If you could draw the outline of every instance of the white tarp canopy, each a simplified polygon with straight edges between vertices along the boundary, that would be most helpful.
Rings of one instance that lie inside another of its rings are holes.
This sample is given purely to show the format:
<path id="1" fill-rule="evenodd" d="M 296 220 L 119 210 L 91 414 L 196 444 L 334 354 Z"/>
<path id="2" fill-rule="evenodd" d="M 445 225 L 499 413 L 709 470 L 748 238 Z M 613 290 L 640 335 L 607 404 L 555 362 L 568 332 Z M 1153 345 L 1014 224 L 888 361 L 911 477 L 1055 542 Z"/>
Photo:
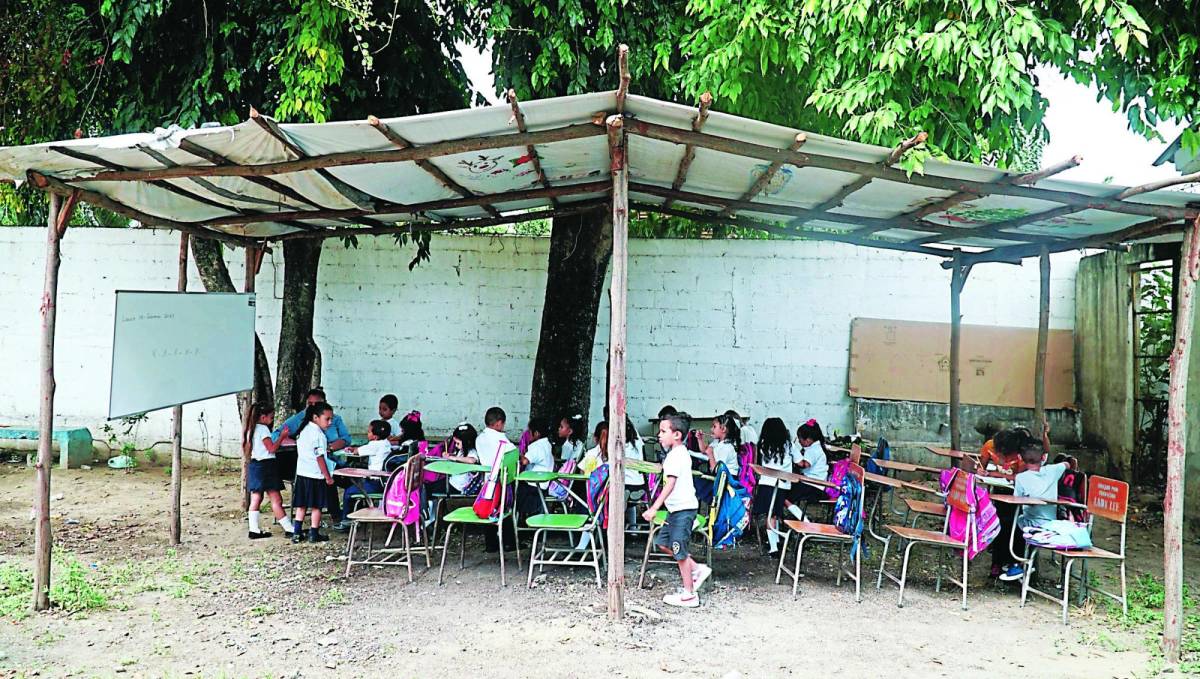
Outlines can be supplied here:
<path id="1" fill-rule="evenodd" d="M 449 228 L 546 207 L 539 215 L 601 203 L 610 193 L 608 141 L 602 119 L 618 110 L 615 91 L 389 119 L 282 125 L 260 115 L 234 126 L 123 135 L 0 148 L 0 178 L 17 182 L 42 175 L 40 186 L 62 193 L 81 188 L 83 200 L 124 211 L 150 226 L 207 228 L 235 237 L 269 239 L 358 226 L 380 228 L 409 223 Z M 700 213 L 712 221 L 772 225 L 784 233 L 947 255 L 956 247 L 970 253 L 1007 248 L 1018 257 L 1031 248 L 1071 249 L 1160 233 L 1197 214 L 1195 193 L 1151 189 L 1117 200 L 1124 187 L 1039 178 L 1028 184 L 1016 173 L 960 162 L 927 161 L 922 172 L 910 176 L 888 164 L 891 149 L 808 133 L 797 150 L 798 130 L 712 111 L 695 131 L 696 108 L 629 94 L 624 106 L 632 208 Z M 684 154 L 695 154 L 689 168 L 679 170 Z"/>

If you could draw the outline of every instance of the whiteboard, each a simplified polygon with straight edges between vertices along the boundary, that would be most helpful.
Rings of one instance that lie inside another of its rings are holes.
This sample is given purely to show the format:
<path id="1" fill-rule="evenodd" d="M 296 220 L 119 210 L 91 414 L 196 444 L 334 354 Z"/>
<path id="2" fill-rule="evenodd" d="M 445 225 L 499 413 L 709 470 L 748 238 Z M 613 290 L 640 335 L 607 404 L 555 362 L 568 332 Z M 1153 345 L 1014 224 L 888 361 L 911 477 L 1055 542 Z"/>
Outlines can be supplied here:
<path id="1" fill-rule="evenodd" d="M 255 298 L 253 294 L 217 293 L 190 293 L 122 290 L 116 292 L 109 412 L 110 419 L 141 413 L 251 389 L 253 385 L 254 356 Z"/>

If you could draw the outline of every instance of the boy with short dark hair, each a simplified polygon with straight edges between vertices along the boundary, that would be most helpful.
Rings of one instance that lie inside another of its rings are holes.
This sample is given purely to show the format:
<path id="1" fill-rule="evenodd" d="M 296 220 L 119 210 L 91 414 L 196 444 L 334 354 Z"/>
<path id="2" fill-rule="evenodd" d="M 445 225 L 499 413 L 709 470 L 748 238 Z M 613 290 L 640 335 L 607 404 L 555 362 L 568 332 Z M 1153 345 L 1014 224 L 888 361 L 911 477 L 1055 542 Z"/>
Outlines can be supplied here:
<path id="1" fill-rule="evenodd" d="M 1024 529 L 1055 520 L 1057 515 L 1057 506 L 1048 502 L 1058 499 L 1058 482 L 1070 465 L 1066 462 L 1051 464 L 1044 464 L 1046 454 L 1041 442 L 1027 441 L 1020 453 L 1024 469 L 1016 475 L 1014 481 L 1014 497 L 1029 497 L 1044 500 L 1049 504 L 1025 506 L 1016 522 L 1012 543 L 1013 554 L 1022 554 L 1025 550 Z M 1002 581 L 1014 581 L 1024 577 L 1024 569 L 1015 563 L 999 576 Z"/>
<path id="2" fill-rule="evenodd" d="M 711 574 L 711 567 L 694 562 L 688 551 L 688 545 L 699 505 L 692 479 L 690 454 L 683 442 L 690 427 L 690 419 L 683 415 L 671 413 L 659 421 L 658 441 L 667 454 L 662 463 L 664 480 L 659 495 L 642 516 L 648 522 L 653 522 L 659 509 L 665 506 L 668 514 L 665 522 L 656 535 L 655 544 L 660 550 L 674 558 L 679 568 L 683 585 L 681 590 L 663 597 L 663 603 L 686 608 L 697 608 L 700 602 L 696 591 Z"/>

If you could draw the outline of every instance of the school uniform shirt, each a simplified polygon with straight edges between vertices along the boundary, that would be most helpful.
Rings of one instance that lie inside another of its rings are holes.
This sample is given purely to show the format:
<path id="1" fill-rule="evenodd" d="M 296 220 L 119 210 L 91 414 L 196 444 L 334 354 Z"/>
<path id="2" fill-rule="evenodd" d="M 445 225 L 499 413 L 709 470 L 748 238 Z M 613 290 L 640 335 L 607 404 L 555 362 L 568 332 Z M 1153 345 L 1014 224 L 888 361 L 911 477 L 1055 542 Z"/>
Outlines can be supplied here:
<path id="1" fill-rule="evenodd" d="M 714 458 L 719 463 L 724 463 L 733 477 L 737 477 L 740 471 L 740 467 L 737 450 L 732 443 L 722 440 L 720 441 L 714 441 L 711 446 Z"/>
<path id="2" fill-rule="evenodd" d="M 344 441 L 346 446 L 351 445 L 352 441 L 349 431 L 340 415 L 334 413 L 332 419 L 331 424 L 324 432 L 327 442 L 331 444 L 338 440 Z M 283 427 L 287 427 L 294 438 L 304 420 L 305 410 L 301 410 L 289 418 L 276 430 L 272 434 L 273 441 L 279 442 Z"/>
<path id="3" fill-rule="evenodd" d="M 515 447 L 503 432 L 499 432 L 493 429 L 485 427 L 478 435 L 476 443 L 476 450 L 480 464 L 491 467 L 498 453 Z"/>
<path id="4" fill-rule="evenodd" d="M 264 460 L 273 459 L 274 455 L 268 451 L 263 441 L 272 436 L 269 428 L 261 424 L 257 424 L 254 429 L 252 436 L 253 437 L 251 454 L 252 460 Z"/>
<path id="5" fill-rule="evenodd" d="M 602 464 L 603 459 L 602 452 L 598 445 L 588 450 L 584 455 L 578 466 L 581 472 L 586 474 L 590 474 Z"/>
<path id="6" fill-rule="evenodd" d="M 776 460 L 768 460 L 760 447 L 759 452 L 760 462 L 763 467 L 779 471 L 794 472 L 794 466 L 802 459 L 799 447 L 788 441 L 785 445 L 782 459 Z M 792 484 L 790 481 L 780 480 L 764 475 L 758 477 L 757 485 L 761 486 L 772 487 L 778 486 L 780 490 L 790 489 Z"/>
<path id="7" fill-rule="evenodd" d="M 668 512 L 672 512 L 698 509 L 699 505 L 696 494 L 691 472 L 691 462 L 689 452 L 683 445 L 677 445 L 670 450 L 663 462 L 663 475 L 667 477 L 675 476 L 676 480 L 671 493 L 665 500 L 664 505 Z"/>
<path id="8" fill-rule="evenodd" d="M 448 479 L 448 483 L 459 492 L 463 491 L 470 482 L 474 474 L 471 471 L 459 474 L 451 475 Z M 479 459 L 477 452 L 475 449 L 462 453 L 462 457 L 472 457 Z"/>
<path id="9" fill-rule="evenodd" d="M 398 420 L 394 417 L 385 420 L 389 425 L 390 429 L 390 433 L 388 435 L 389 438 L 394 437 L 399 437 L 401 433 L 400 425 Z"/>
<path id="10" fill-rule="evenodd" d="M 561 453 L 561 457 L 562 461 L 573 460 L 579 460 L 585 449 L 585 444 L 581 441 L 573 441 L 569 439 L 562 442 Z"/>
<path id="11" fill-rule="evenodd" d="M 390 443 L 385 439 L 379 439 L 370 441 L 357 449 L 358 454 L 367 456 L 368 462 L 368 470 L 381 471 L 385 461 L 392 451 Z"/>
<path id="12" fill-rule="evenodd" d="M 1043 465 L 1040 469 L 1027 469 L 1017 474 L 1014 480 L 1014 496 L 1029 497 L 1044 500 L 1053 500 L 1058 498 L 1058 482 L 1069 467 L 1067 462 Z M 1046 505 L 1042 506 L 1030 505 L 1025 507 L 1020 522 L 1022 526 L 1035 525 L 1042 522 L 1055 520 L 1057 514 L 1055 505 Z"/>
<path id="13" fill-rule="evenodd" d="M 824 449 L 819 441 L 814 441 L 813 444 L 807 447 L 800 447 L 800 451 L 803 461 L 807 462 L 811 465 L 801 471 L 802 475 L 810 478 L 814 478 L 822 480 L 828 480 L 829 470 L 827 459 Z"/>
<path id="14" fill-rule="evenodd" d="M 750 424 L 741 425 L 740 433 L 740 437 L 743 442 L 758 444 L 758 433 Z"/>
<path id="15" fill-rule="evenodd" d="M 297 476 L 316 479 L 324 479 L 317 461 L 320 457 L 325 457 L 328 450 L 328 441 L 325 433 L 315 424 L 310 423 L 301 431 L 297 440 L 297 463 L 296 472 Z"/>
<path id="16" fill-rule="evenodd" d="M 625 466 L 624 471 L 624 480 L 626 487 L 640 487 L 645 485 L 644 475 L 640 472 L 634 471 Z M 640 445 L 636 445 L 632 442 L 627 442 L 625 448 L 625 460 L 636 460 L 640 461 L 644 459 L 643 453 Z"/>
<path id="17" fill-rule="evenodd" d="M 528 462 L 524 470 L 528 472 L 550 472 L 554 471 L 554 462 L 552 452 L 552 446 L 550 440 L 545 437 L 531 443 L 524 454 Z"/>

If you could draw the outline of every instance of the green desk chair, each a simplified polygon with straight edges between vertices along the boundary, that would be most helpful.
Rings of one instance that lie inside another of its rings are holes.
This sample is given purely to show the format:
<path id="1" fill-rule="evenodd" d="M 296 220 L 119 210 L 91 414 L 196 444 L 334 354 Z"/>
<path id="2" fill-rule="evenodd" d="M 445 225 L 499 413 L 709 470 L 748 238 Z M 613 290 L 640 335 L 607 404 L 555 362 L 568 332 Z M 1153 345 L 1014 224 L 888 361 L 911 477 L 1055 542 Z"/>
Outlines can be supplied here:
<path id="1" fill-rule="evenodd" d="M 494 528 L 497 532 L 500 548 L 501 584 L 506 587 L 506 571 L 503 529 L 504 520 L 511 521 L 516 536 L 516 516 L 511 505 L 513 498 L 509 497 L 509 484 L 516 476 L 519 464 L 519 451 L 514 448 L 504 453 L 498 473 L 498 485 L 497 492 L 500 493 L 499 512 L 495 518 L 481 519 L 475 514 L 473 506 L 460 507 L 446 514 L 442 519 L 445 525 L 445 535 L 439 572 L 439 585 L 444 584 L 444 571 L 449 542 L 455 526 L 459 526 L 462 533 L 460 551 L 460 569 L 465 568 L 465 553 L 466 529 L 471 526 L 480 526 L 486 530 Z M 519 542 L 516 546 L 517 565 L 521 567 Z"/>
<path id="2" fill-rule="evenodd" d="M 597 587 L 602 587 L 600 570 L 604 562 L 603 530 L 598 515 L 607 506 L 607 480 L 601 490 L 601 504 L 598 512 L 580 513 L 545 513 L 527 517 L 526 524 L 534 533 L 531 549 L 527 586 L 532 587 L 533 575 L 535 566 L 542 572 L 544 565 L 574 567 L 590 567 L 594 570 Z M 567 538 L 567 547 L 552 547 L 547 544 L 546 531 L 565 534 Z M 590 535 L 589 545 L 584 548 L 575 547 L 574 535 Z"/>

